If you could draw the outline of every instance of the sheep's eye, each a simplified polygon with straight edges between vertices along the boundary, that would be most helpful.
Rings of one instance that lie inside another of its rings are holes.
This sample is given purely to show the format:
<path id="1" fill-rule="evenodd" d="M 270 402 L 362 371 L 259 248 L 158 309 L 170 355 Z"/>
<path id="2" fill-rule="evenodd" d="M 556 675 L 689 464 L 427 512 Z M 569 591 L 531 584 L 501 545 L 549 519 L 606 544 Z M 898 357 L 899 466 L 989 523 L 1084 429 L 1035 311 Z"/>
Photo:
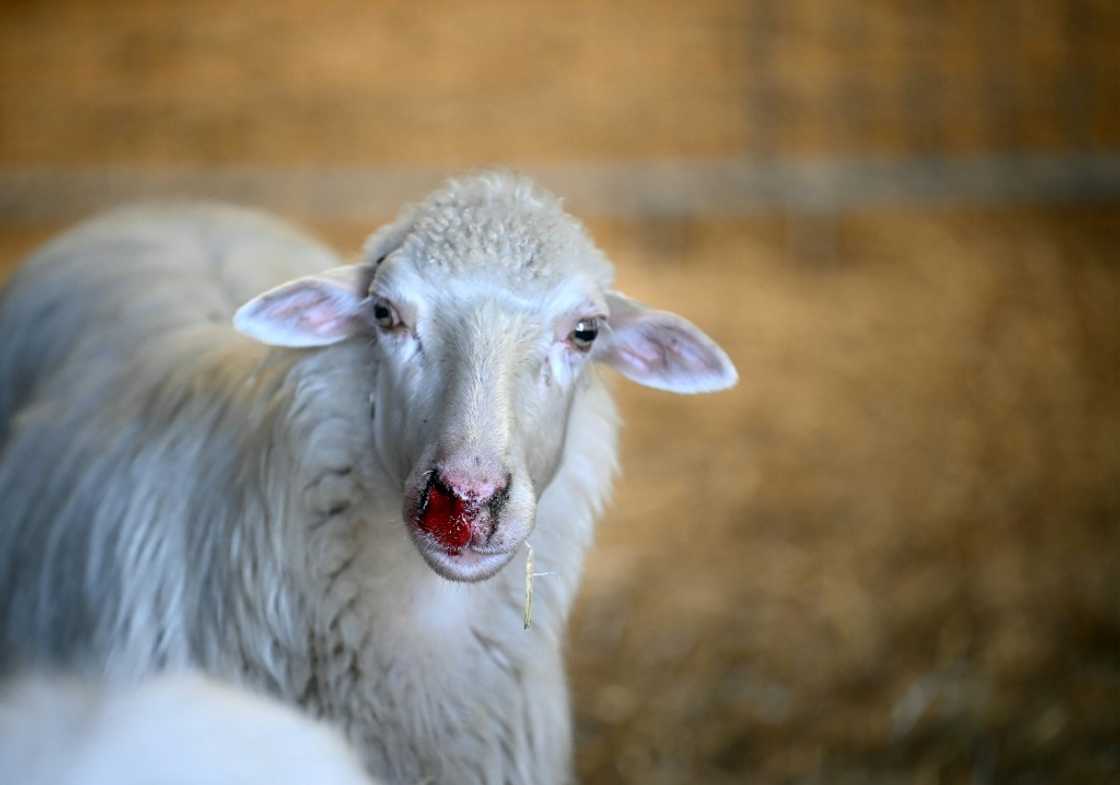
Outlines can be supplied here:
<path id="1" fill-rule="evenodd" d="M 578 349 L 582 351 L 589 350 L 599 331 L 598 320 L 593 318 L 580 320 L 576 325 L 570 336 L 571 343 Z"/>
<path id="2" fill-rule="evenodd" d="M 387 330 L 395 328 L 400 325 L 400 320 L 393 306 L 385 300 L 378 299 L 373 302 L 373 313 L 374 319 L 378 326 Z"/>

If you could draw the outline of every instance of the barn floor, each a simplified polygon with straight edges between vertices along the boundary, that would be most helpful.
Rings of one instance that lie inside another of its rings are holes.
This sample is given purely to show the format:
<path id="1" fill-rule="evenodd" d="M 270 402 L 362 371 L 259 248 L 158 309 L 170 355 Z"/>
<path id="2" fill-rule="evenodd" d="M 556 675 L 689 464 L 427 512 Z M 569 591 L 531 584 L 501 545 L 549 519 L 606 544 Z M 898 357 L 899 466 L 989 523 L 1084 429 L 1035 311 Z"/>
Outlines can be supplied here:
<path id="1" fill-rule="evenodd" d="M 620 267 L 620 286 L 647 301 L 688 314 L 724 344 L 740 368 L 742 383 L 732 392 L 709 397 L 676 397 L 618 382 L 625 417 L 624 472 L 591 561 L 573 622 L 569 653 L 577 719 L 579 771 L 585 783 L 893 782 L 988 783 L 1115 782 L 1120 775 L 1120 605 L 1120 323 L 1120 269 L 1112 256 L 1120 244 L 1120 210 L 1024 210 L 898 210 L 846 215 L 824 226 L 771 217 L 592 221 L 591 228 Z M 46 226 L 0 232 L 4 266 L 49 232 Z M 341 249 L 357 249 L 366 227 L 336 224 L 317 227 Z"/>

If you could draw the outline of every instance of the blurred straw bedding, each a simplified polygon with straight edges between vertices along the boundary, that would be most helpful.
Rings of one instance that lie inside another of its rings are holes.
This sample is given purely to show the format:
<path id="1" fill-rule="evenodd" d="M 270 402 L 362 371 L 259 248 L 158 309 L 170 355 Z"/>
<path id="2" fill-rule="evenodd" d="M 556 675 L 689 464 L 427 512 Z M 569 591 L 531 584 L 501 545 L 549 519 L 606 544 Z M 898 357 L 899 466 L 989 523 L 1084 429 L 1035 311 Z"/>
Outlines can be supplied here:
<path id="1" fill-rule="evenodd" d="M 619 267 L 620 289 L 691 316 L 729 350 L 743 378 L 731 394 L 681 399 L 618 383 L 625 419 L 623 476 L 590 561 L 569 647 L 582 781 L 586 783 L 1098 783 L 1120 781 L 1120 144 L 1120 6 L 1107 2 L 720 2 L 248 3 L 21 1 L 0 8 L 0 272 L 54 231 L 94 209 L 131 197 L 210 196 L 272 206 L 352 251 L 397 202 L 416 197 L 442 174 L 498 161 L 537 174 L 563 192 Z"/>

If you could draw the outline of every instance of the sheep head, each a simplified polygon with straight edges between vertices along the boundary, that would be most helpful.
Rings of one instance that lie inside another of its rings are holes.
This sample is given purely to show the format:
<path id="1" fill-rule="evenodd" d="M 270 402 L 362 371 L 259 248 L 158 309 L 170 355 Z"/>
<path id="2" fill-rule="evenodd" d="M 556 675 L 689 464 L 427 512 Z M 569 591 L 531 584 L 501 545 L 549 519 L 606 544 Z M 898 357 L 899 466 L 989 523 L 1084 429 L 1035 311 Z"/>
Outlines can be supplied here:
<path id="1" fill-rule="evenodd" d="M 351 338 L 369 341 L 376 360 L 370 381 L 377 406 L 373 439 L 380 463 L 401 483 L 403 523 L 429 566 L 445 578 L 470 582 L 490 577 L 509 561 L 534 527 L 537 500 L 560 466 L 571 404 L 589 378 L 591 364 L 606 364 L 640 384 L 680 393 L 716 391 L 735 384 L 738 375 L 725 353 L 696 327 L 675 314 L 652 310 L 610 289 L 614 271 L 577 221 L 565 213 L 556 199 L 522 178 L 506 174 L 485 174 L 451 182 L 369 238 L 361 263 L 295 280 L 255 297 L 236 312 L 235 327 L 266 344 L 295 347 L 325 346 Z"/>

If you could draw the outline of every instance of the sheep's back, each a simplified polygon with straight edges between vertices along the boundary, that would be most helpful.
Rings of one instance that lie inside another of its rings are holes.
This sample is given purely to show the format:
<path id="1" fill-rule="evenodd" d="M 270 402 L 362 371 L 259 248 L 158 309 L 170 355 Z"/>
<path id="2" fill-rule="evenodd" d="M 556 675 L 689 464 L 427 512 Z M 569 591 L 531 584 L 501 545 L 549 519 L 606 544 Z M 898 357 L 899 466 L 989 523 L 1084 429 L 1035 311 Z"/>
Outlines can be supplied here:
<path id="1" fill-rule="evenodd" d="M 337 257 L 321 244 L 275 219 L 255 211 L 220 205 L 155 205 L 120 209 L 80 225 L 47 244 L 18 269 L 0 299 L 0 426 L 0 443 L 13 415 L 53 371 L 69 361 L 88 366 L 132 354 L 139 349 L 152 352 L 163 337 L 178 330 L 208 324 L 228 330 L 235 308 L 256 294 L 293 277 L 309 274 L 339 264 Z"/>
<path id="2" fill-rule="evenodd" d="M 244 495 L 245 454 L 254 454 L 251 407 L 261 405 L 259 394 L 283 374 L 283 366 L 256 373 L 267 351 L 232 331 L 231 316 L 244 299 L 288 279 L 340 263 L 325 247 L 265 215 L 230 207 L 187 205 L 123 209 L 87 223 L 50 242 L 18 270 L 0 297 L 0 548 L 0 671 L 24 660 L 68 660 L 77 650 L 128 646 L 128 636 L 146 634 L 145 613 L 186 618 L 186 609 L 212 605 L 221 594 L 217 579 L 187 573 L 191 565 L 214 563 L 213 553 L 227 537 L 218 536 Z M 136 647 L 169 659 L 203 646 L 186 623 Z M 248 378 L 257 379 L 251 391 L 242 384 Z"/>

